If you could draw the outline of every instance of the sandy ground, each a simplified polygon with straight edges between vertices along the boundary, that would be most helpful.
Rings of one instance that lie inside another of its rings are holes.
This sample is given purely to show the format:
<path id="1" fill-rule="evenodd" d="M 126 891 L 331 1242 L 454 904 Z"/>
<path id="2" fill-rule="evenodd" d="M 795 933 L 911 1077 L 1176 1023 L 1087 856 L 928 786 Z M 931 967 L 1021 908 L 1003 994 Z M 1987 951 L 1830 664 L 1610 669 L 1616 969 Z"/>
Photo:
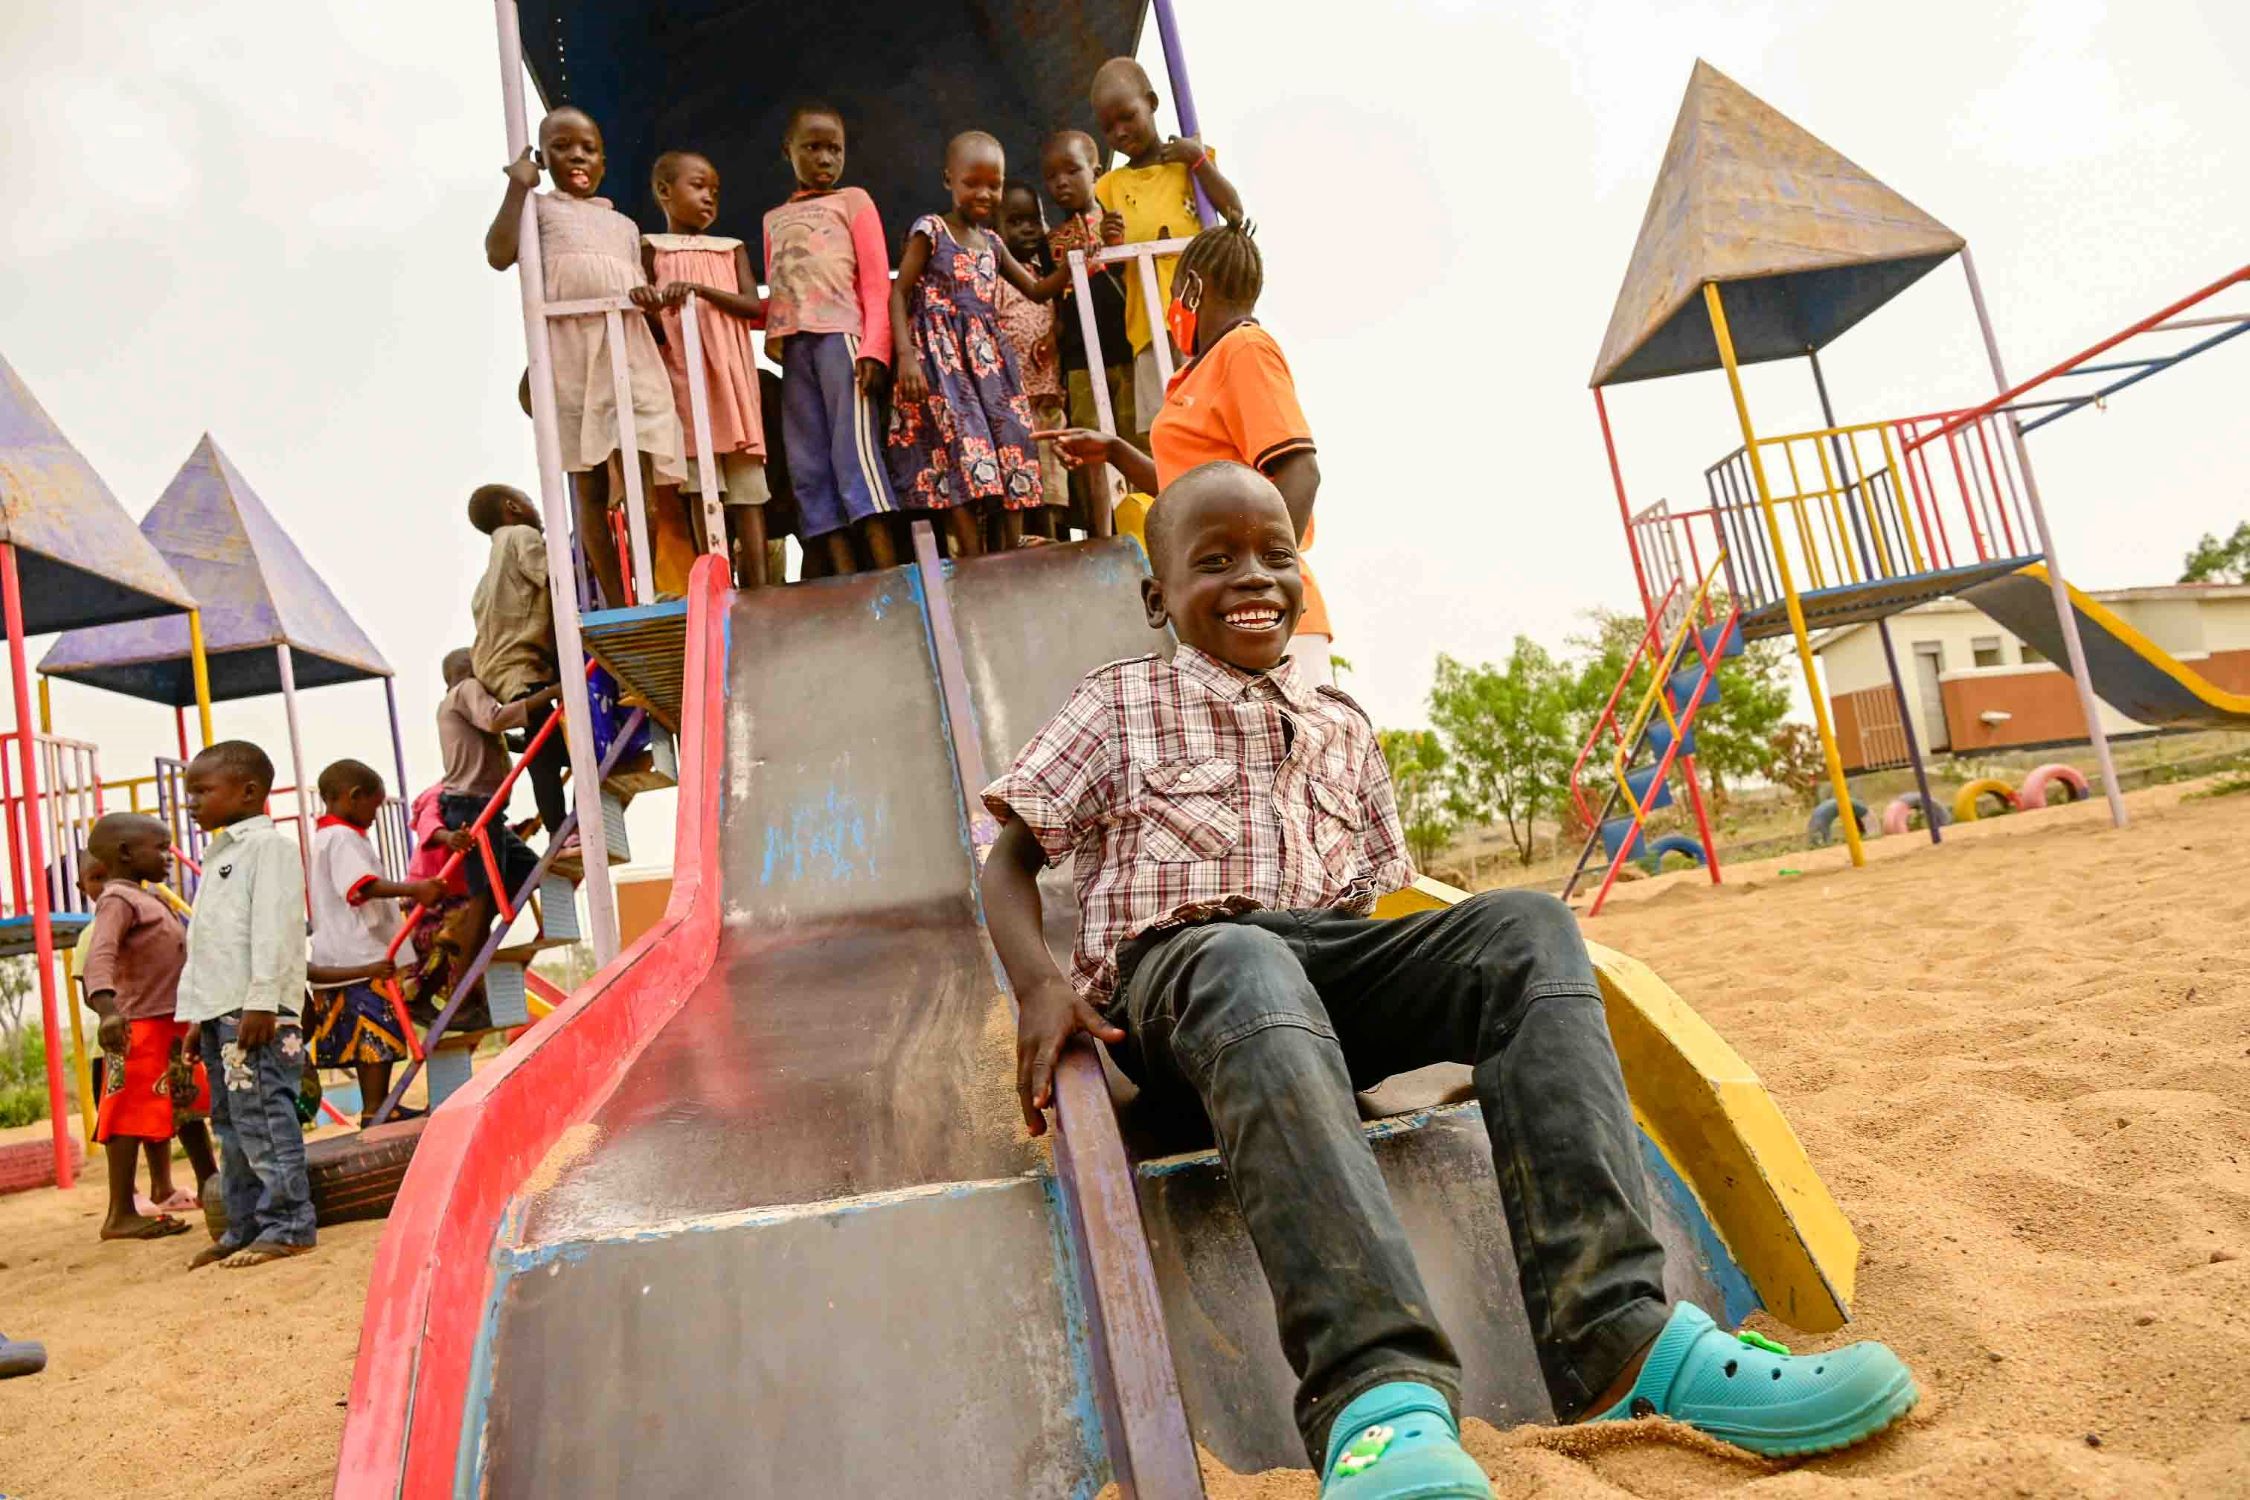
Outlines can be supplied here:
<path id="1" fill-rule="evenodd" d="M 1978 825 L 1933 851 L 1917 838 L 1875 842 L 1868 871 L 1847 872 L 1837 850 L 1744 866 L 1716 891 L 1691 872 L 1623 888 L 1588 934 L 1650 961 L 1760 1069 L 1864 1242 L 1854 1334 L 1891 1341 L 1922 1377 L 1926 1401 L 1902 1428 L 1853 1454 L 1780 1467 L 1638 1433 L 1470 1430 L 1501 1497 L 1682 1497 L 1736 1489 L 1777 1496 L 2215 1496 L 2250 1492 L 2250 986 L 2239 965 L 2250 918 L 2250 796 L 2189 802 L 2172 786 L 2134 796 L 2135 826 L 2119 834 L 2085 805 Z M 54 1361 L 46 1375 L 0 1385 L 0 1491 L 19 1496 L 282 1496 L 326 1491 L 377 1225 L 327 1232 L 318 1255 L 249 1272 L 183 1272 L 194 1242 L 98 1245 L 99 1166 L 86 1187 L 0 1199 L 0 1329 L 48 1341 Z M 1240 1478 L 1212 1469 L 1212 1500 L 1311 1500 L 1303 1472 Z"/>

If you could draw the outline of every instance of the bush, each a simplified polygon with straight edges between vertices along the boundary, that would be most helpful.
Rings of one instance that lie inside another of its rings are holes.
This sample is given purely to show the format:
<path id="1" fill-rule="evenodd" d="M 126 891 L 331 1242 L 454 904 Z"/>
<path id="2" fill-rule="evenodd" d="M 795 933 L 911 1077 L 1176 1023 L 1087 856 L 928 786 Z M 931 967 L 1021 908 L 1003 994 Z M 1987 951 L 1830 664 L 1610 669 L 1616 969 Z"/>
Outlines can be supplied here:
<path id="1" fill-rule="evenodd" d="M 47 1118 L 47 1097 L 45 1075 L 46 1056 L 43 1035 L 35 1025 L 19 1029 L 14 1037 L 0 1041 L 0 1129 L 29 1124 Z"/>

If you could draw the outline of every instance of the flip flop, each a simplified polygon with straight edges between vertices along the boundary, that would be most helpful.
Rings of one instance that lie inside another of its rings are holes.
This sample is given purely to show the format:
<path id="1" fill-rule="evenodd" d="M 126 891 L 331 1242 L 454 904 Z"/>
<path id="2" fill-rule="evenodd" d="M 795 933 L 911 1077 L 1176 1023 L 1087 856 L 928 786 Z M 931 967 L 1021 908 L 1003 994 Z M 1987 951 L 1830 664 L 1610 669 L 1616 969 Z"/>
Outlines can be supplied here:
<path id="1" fill-rule="evenodd" d="M 1427 1384 L 1399 1381 L 1376 1386 L 1358 1396 L 1338 1414 L 1330 1430 L 1320 1500 L 1491 1500 L 1492 1490 L 1481 1469 L 1460 1446 L 1457 1428 L 1445 1397 Z"/>
<path id="2" fill-rule="evenodd" d="M 166 1199 L 155 1207 L 159 1214 L 185 1213 L 199 1211 L 201 1206 L 199 1197 L 185 1188 L 177 1189 Z"/>
<path id="3" fill-rule="evenodd" d="M 47 1354 L 43 1344 L 33 1341 L 17 1341 L 0 1334 L 0 1379 L 36 1374 L 46 1367 Z"/>
<path id="4" fill-rule="evenodd" d="M 1798 1457 L 1846 1448 L 1878 1433 L 1911 1410 L 1920 1394 L 1908 1369 L 1887 1346 L 1869 1340 L 1818 1354 L 1797 1355 L 1757 1333 L 1725 1334 L 1700 1307 L 1678 1303 L 1626 1398 L 1589 1421 L 1619 1421 L 1661 1415 L 1683 1422 L 1709 1435 L 1767 1457 Z"/>
<path id="5" fill-rule="evenodd" d="M 190 1226 L 184 1221 L 161 1214 L 145 1218 L 131 1230 L 118 1234 L 102 1233 L 101 1238 L 108 1242 L 119 1242 L 162 1239 L 187 1232 Z"/>

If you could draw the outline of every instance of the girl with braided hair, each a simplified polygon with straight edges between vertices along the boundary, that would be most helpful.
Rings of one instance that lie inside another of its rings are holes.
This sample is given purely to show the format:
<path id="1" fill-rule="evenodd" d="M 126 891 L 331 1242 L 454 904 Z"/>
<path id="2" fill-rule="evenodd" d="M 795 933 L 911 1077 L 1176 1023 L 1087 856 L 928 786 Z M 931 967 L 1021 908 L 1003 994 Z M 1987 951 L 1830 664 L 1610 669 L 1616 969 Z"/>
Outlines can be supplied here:
<path id="1" fill-rule="evenodd" d="M 1253 317 L 1263 283 L 1263 263 L 1252 225 L 1245 222 L 1207 228 L 1182 252 L 1175 269 L 1164 325 L 1188 361 L 1175 375 L 1149 432 L 1151 454 L 1116 436 L 1081 428 L 1034 435 L 1050 439 L 1071 468 L 1107 463 L 1117 469 L 1132 489 L 1153 495 L 1191 468 L 1222 458 L 1249 465 L 1267 476 L 1282 493 L 1304 548 L 1313 541 L 1313 509 L 1321 478 L 1313 440 L 1282 349 Z M 1332 633 L 1324 601 L 1307 565 L 1304 611 L 1288 650 L 1302 681 L 1331 683 L 1329 655 Z"/>

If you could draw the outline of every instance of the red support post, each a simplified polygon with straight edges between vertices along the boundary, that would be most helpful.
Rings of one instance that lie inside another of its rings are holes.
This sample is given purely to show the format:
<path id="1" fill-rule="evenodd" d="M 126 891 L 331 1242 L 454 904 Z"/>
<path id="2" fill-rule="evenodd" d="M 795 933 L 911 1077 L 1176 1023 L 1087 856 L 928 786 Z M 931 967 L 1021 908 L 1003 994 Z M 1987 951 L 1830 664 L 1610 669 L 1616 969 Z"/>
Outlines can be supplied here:
<path id="1" fill-rule="evenodd" d="M 74 1182 L 62 1061 L 62 1032 L 55 973 L 55 956 L 43 834 L 39 816 L 39 789 L 33 703 L 26 652 L 18 554 L 12 544 L 0 543 L 0 610 L 4 610 L 22 775 L 22 837 L 34 930 L 35 953 L 45 1041 L 45 1064 L 53 1142 L 56 1187 L 68 1190 Z"/>
<path id="2" fill-rule="evenodd" d="M 1595 387 L 1593 394 L 1608 463 L 1646 620 L 1654 623 L 1655 608 L 1642 560 L 1625 487 L 1601 388 Z"/>

